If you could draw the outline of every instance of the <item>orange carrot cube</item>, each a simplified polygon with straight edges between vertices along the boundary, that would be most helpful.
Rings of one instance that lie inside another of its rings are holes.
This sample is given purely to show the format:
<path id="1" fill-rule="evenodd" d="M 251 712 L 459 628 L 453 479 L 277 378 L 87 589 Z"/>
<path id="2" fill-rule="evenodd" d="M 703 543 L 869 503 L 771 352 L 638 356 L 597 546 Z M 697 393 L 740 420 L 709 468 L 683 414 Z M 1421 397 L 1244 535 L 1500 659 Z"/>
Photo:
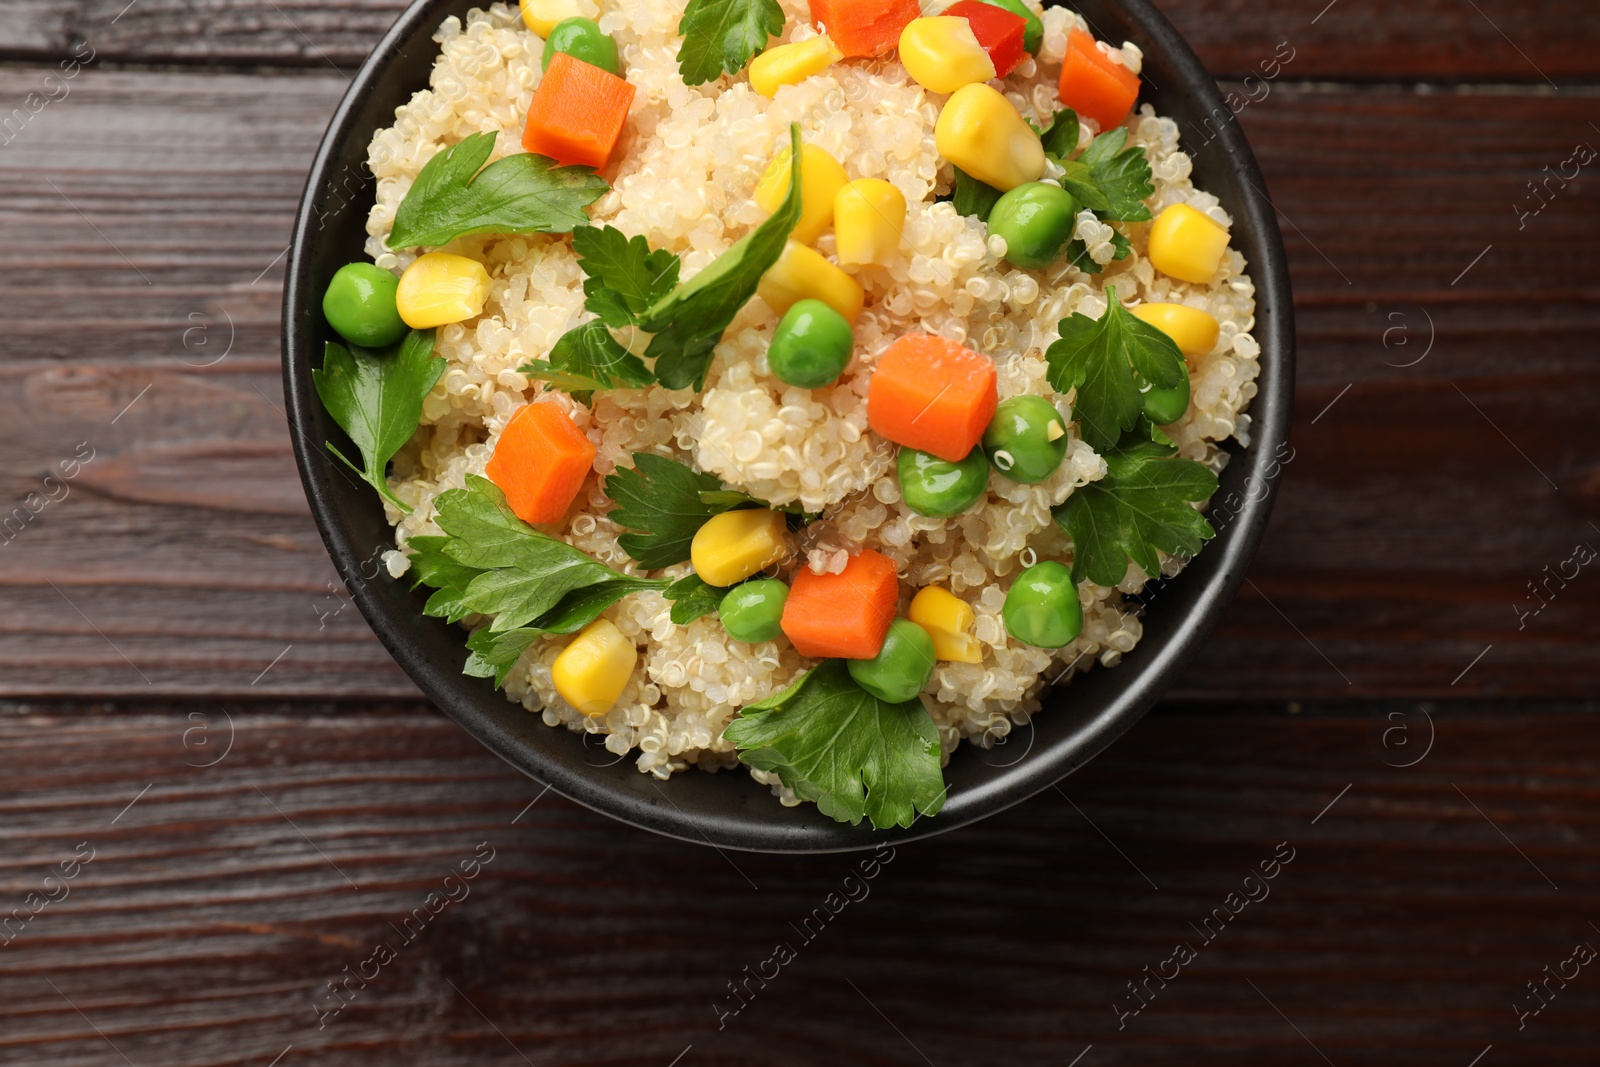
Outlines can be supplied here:
<path id="1" fill-rule="evenodd" d="M 868 417 L 871 430 L 893 442 L 931 454 L 950 462 L 960 462 L 978 444 L 998 405 L 996 369 L 990 359 L 944 338 L 922 334 L 909 334 L 896 341 L 881 356 L 869 382 Z"/>
<path id="2" fill-rule="evenodd" d="M 923 14 L 917 0 L 811 0 L 812 25 L 827 34 L 846 57 L 868 57 L 881 55 L 895 48 L 906 25 Z"/>
<path id="3" fill-rule="evenodd" d="M 522 141 L 525 150 L 550 157 L 560 163 L 604 169 L 617 142 L 635 94 L 635 87 L 624 79 L 563 52 L 556 53 L 534 93 Z"/>
<path id="4" fill-rule="evenodd" d="M 503 430 L 484 473 L 504 493 L 513 512 L 525 522 L 534 525 L 556 523 L 563 518 L 593 467 L 597 449 L 556 403 L 547 401 L 531 403 L 517 412 Z"/>
<path id="5" fill-rule="evenodd" d="M 880 652 L 898 604 L 897 564 L 887 556 L 868 548 L 850 559 L 842 572 L 819 575 L 803 565 L 795 575 L 781 618 L 781 628 L 798 652 L 805 656 L 820 658 L 870 659 Z"/>
<path id="6" fill-rule="evenodd" d="M 1136 100 L 1140 86 L 1140 76 L 1100 50 L 1091 34 L 1075 29 L 1070 32 L 1067 51 L 1059 81 L 1060 100 L 1081 116 L 1094 119 L 1102 132 L 1119 125 L 1126 119 Z"/>

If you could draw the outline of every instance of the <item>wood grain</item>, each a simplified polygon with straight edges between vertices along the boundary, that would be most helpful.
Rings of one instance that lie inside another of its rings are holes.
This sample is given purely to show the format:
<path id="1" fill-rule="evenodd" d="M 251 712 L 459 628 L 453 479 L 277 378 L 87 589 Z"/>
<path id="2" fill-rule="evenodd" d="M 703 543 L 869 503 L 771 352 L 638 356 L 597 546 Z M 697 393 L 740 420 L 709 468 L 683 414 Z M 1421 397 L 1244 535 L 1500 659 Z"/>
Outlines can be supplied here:
<path id="1" fill-rule="evenodd" d="M 1587 171 L 1520 227 L 1513 206 L 1545 165 L 1558 166 L 1587 134 L 1591 99 L 1526 93 L 1423 94 L 1375 90 L 1279 92 L 1240 114 L 1260 158 L 1289 244 L 1301 329 L 1300 392 L 1291 459 L 1270 535 L 1229 618 L 1177 691 L 1183 697 L 1396 695 L 1591 695 L 1600 685 L 1592 644 L 1600 585 L 1588 572 L 1544 594 L 1549 606 L 1519 627 L 1514 605 L 1539 606 L 1527 591 L 1585 540 L 1600 541 L 1600 463 L 1590 426 L 1600 375 L 1593 362 L 1600 224 Z M 11 609 L 0 627 L 0 691 L 12 695 L 400 696 L 414 694 L 337 586 L 300 494 L 281 411 L 277 345 L 280 257 L 308 158 L 344 82 L 332 74 L 288 77 L 88 70 L 0 151 L 0 267 L 10 297 L 0 309 L 8 356 L 0 370 L 0 439 L 12 461 L 0 476 L 0 519 L 46 488 L 45 477 L 83 447 L 94 451 L 62 498 L 5 530 L 0 572 Z M 41 75 L 38 67 L 0 69 L 0 97 L 25 92 Z"/>
<path id="2" fill-rule="evenodd" d="M 1600 74 L 1600 30 L 1583 0 L 1548 0 L 1536 5 L 1489 0 L 1474 4 L 1429 0 L 1406 4 L 1361 0 L 1303 3 L 1290 0 L 1169 0 L 1158 5 L 1218 77 L 1281 76 L 1271 61 L 1292 56 L 1281 77 L 1370 81 L 1486 81 L 1543 84 L 1593 80 Z M 352 73 L 406 5 L 404 0 L 338 0 L 334 4 L 297 0 L 107 0 L 12 0 L 0 49 L 10 58 L 37 60 L 66 56 L 85 42 L 103 62 L 292 67 Z"/>
<path id="3" fill-rule="evenodd" d="M 401 707 L 338 715 L 264 713 L 235 705 L 230 721 L 213 706 L 130 709 L 111 716 L 17 708 L 0 720 L 1 915 L 48 889 L 55 897 L 0 950 L 0 1061 L 78 1067 L 124 1062 L 185 1067 L 219 1064 L 311 1063 L 504 1064 L 751 1064 L 1066 1064 L 1092 1043 L 1093 1064 L 1319 1063 L 1308 1041 L 1335 1063 L 1463 1066 L 1492 1043 L 1494 1063 L 1584 1062 L 1600 1033 L 1600 985 L 1587 970 L 1520 1032 L 1510 1004 L 1594 931 L 1600 719 L 1520 709 L 1440 713 L 1433 748 L 1415 767 L 1395 768 L 1412 750 L 1378 744 L 1385 716 L 1157 714 L 1076 778 L 982 825 L 896 850 L 870 880 L 851 881 L 854 857 L 765 858 L 670 842 L 593 816 L 507 770 L 440 715 Z M 1194 928 L 1283 843 L 1294 857 L 1209 945 Z M 1184 941 L 1199 955 L 1120 1031 L 1112 1004 Z M 398 928 L 485 841 L 494 857 L 409 944 Z M 797 957 L 720 1030 L 714 1008 L 783 941 Z M 386 940 L 397 956 L 319 1030 L 319 1012 L 334 1005 L 327 987 Z M 858 897 L 807 942 L 796 929 L 832 893 Z M 61 889 L 60 866 L 85 842 L 94 855 Z"/>

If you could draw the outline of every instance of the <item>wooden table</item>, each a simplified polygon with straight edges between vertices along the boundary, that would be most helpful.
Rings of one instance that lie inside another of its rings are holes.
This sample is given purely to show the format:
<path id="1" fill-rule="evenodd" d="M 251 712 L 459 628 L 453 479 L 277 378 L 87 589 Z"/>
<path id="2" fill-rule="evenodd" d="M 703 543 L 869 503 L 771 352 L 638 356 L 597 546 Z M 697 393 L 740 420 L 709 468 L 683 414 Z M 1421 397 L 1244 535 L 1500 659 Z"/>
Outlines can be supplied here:
<path id="1" fill-rule="evenodd" d="M 3 513 L 0 555 L 0 1063 L 68 1065 L 333 1064 L 1056 1064 L 1506 1064 L 1595 1062 L 1600 971 L 1581 962 L 1599 942 L 1600 576 L 1569 561 L 1600 539 L 1597 194 L 1591 145 L 1600 145 L 1600 23 L 1583 1 L 1172 0 L 1168 12 L 1237 99 L 1280 215 L 1293 266 L 1302 342 L 1294 450 L 1268 539 L 1225 623 L 1166 705 L 1078 777 L 987 823 L 879 858 L 764 858 L 683 846 L 602 820 L 509 771 L 420 699 L 345 598 L 305 509 L 282 420 L 277 325 L 283 252 L 308 158 L 351 71 L 400 7 L 398 0 L 9 0 L 0 34 Z"/>

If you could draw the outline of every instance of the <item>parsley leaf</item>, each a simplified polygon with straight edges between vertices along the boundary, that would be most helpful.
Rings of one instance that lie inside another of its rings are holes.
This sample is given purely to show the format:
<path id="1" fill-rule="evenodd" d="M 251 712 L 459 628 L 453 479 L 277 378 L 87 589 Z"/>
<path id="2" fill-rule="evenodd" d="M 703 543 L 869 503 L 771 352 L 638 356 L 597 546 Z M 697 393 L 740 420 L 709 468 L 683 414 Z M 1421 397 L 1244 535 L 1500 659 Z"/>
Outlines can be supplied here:
<path id="1" fill-rule="evenodd" d="M 420 424 L 423 401 L 444 370 L 447 360 L 433 356 L 434 331 L 412 331 L 396 345 L 382 350 L 370 350 L 327 343 L 322 367 L 311 370 L 314 387 L 327 411 L 360 451 L 363 463 L 359 467 L 330 443 L 325 443 L 328 450 L 402 512 L 412 511 L 391 492 L 386 477 L 387 462 L 408 442 Z"/>
<path id="2" fill-rule="evenodd" d="M 723 489 L 715 491 L 703 491 L 699 495 L 701 501 L 714 509 L 714 514 L 746 506 L 752 506 L 782 512 L 794 519 L 798 519 L 802 525 L 815 521 L 821 517 L 821 513 L 806 513 L 800 504 L 794 503 L 783 505 L 776 505 L 741 491 Z"/>
<path id="3" fill-rule="evenodd" d="M 633 453 L 633 469 L 619 467 L 605 482 L 605 491 L 617 503 L 609 518 L 629 531 L 618 538 L 619 545 L 640 565 L 653 571 L 689 560 L 693 536 L 710 517 L 748 505 L 789 513 L 793 522 L 808 522 L 816 518 L 800 511 L 798 505 L 779 507 L 744 493 L 725 489 L 716 477 L 669 458 L 650 453 Z"/>
<path id="4" fill-rule="evenodd" d="M 1097 212 L 1108 212 L 1112 210 L 1111 201 L 1095 182 L 1092 172 L 1086 165 L 1076 160 L 1062 162 L 1064 173 L 1061 179 L 1063 187 L 1071 194 L 1081 207 Z"/>
<path id="5" fill-rule="evenodd" d="M 651 250 L 644 236 L 629 238 L 616 228 L 608 226 L 588 227 L 573 230 L 573 246 L 580 258 L 580 265 L 587 276 L 584 285 L 586 307 L 608 326 L 618 328 L 635 325 L 640 313 L 677 286 L 680 258 L 668 250 Z"/>
<path id="6" fill-rule="evenodd" d="M 515 516 L 500 490 L 488 479 L 468 474 L 467 488 L 447 491 L 435 499 L 436 521 L 451 537 L 440 547 L 443 554 L 461 565 L 482 571 L 460 592 L 460 606 L 473 613 L 496 616 L 491 628 L 499 633 L 538 622 L 538 629 L 551 629 L 544 616 L 574 591 L 601 584 L 633 579 L 603 565 L 557 538 L 538 532 Z"/>
<path id="7" fill-rule="evenodd" d="M 1217 476 L 1198 462 L 1175 458 L 1175 447 L 1151 439 L 1149 432 L 1131 434 L 1105 457 L 1107 472 L 1103 479 L 1080 487 L 1052 512 L 1059 525 L 1071 536 L 1074 546 L 1073 579 L 1112 588 L 1124 579 L 1130 557 L 1150 578 L 1159 574 L 1158 550 L 1171 555 L 1194 556 L 1215 533 L 1206 518 L 1189 503 L 1207 500 L 1218 488 Z"/>
<path id="8" fill-rule="evenodd" d="M 1125 221 L 1145 221 L 1153 217 L 1143 201 L 1153 194 L 1152 173 L 1145 150 L 1138 146 L 1124 148 L 1129 133 L 1125 126 L 1098 135 L 1075 162 L 1087 168 L 1091 179 L 1104 195 L 1109 204 L 1105 209 L 1094 208 L 1104 220 Z"/>
<path id="9" fill-rule="evenodd" d="M 463 668 L 463 674 L 472 677 L 492 678 L 496 687 L 503 686 L 506 678 L 529 646 L 545 632 L 535 628 L 519 628 L 499 633 L 486 626 L 474 632 L 467 638 L 467 647 L 471 652 Z"/>
<path id="10" fill-rule="evenodd" d="M 1117 299 L 1115 285 L 1106 289 L 1107 310 L 1098 321 L 1077 313 L 1059 323 L 1060 338 L 1046 349 L 1049 383 L 1057 392 L 1077 391 L 1072 407 L 1084 441 L 1103 455 L 1114 447 L 1123 432 L 1134 426 L 1142 409 L 1141 380 L 1161 389 L 1178 385 L 1186 372 L 1181 352 L 1167 334 L 1130 314 Z"/>
<path id="11" fill-rule="evenodd" d="M 651 571 L 689 560 L 692 538 L 708 518 L 730 508 L 703 503 L 700 494 L 723 489 L 717 477 L 696 471 L 681 463 L 652 453 L 634 453 L 634 469 L 619 468 L 605 480 L 605 491 L 618 504 L 609 515 L 616 524 L 634 532 L 621 534 L 617 542 L 640 565 Z"/>
<path id="12" fill-rule="evenodd" d="M 724 72 L 732 74 L 742 70 L 750 59 L 765 49 L 769 38 L 781 34 L 784 26 L 784 14 L 777 0 L 690 0 L 679 23 L 678 32 L 684 39 L 677 55 L 681 77 L 687 86 L 715 81 Z"/>
<path id="13" fill-rule="evenodd" d="M 589 218 L 582 209 L 610 188 L 590 167 L 560 166 L 547 157 L 528 153 L 513 154 L 483 168 L 493 150 L 496 132 L 472 134 L 430 159 L 398 207 L 388 244 L 391 249 L 444 245 L 455 237 L 476 233 L 566 233 L 586 224 Z"/>
<path id="14" fill-rule="evenodd" d="M 685 625 L 705 615 L 716 612 L 727 590 L 708 585 L 694 573 L 674 582 L 665 589 L 663 596 L 673 603 L 670 613 L 671 622 L 680 625 Z"/>
<path id="15" fill-rule="evenodd" d="M 444 553 L 444 547 L 450 538 L 442 536 L 417 536 L 409 539 L 406 546 L 410 551 L 410 573 L 413 578 L 412 588 L 427 584 L 435 589 L 424 607 L 424 614 L 431 617 L 441 617 L 454 624 L 472 613 L 464 604 L 467 586 L 482 570 L 459 563 Z"/>
<path id="16" fill-rule="evenodd" d="M 942 778 L 939 735 L 920 698 L 898 704 L 883 702 L 859 687 L 851 678 L 843 661 L 830 659 L 804 675 L 791 687 L 761 702 L 747 706 L 724 734 L 738 746 L 742 763 L 777 774 L 799 797 L 815 801 L 822 812 L 837 821 L 858 824 L 865 815 L 876 829 L 911 826 L 919 815 L 932 816 L 944 805 L 946 788 Z"/>
<path id="17" fill-rule="evenodd" d="M 1046 153 L 1055 157 L 1059 160 L 1076 151 L 1080 127 L 1078 116 L 1073 109 L 1067 108 L 1055 112 L 1049 127 L 1041 133 L 1041 140 Z"/>
<path id="18" fill-rule="evenodd" d="M 952 202 L 958 214 L 975 216 L 985 223 L 995 204 L 1002 195 L 1001 191 L 980 181 L 958 168 L 954 168 L 954 182 L 952 194 Z"/>
<path id="19" fill-rule="evenodd" d="M 654 334 L 645 356 L 656 358 L 655 373 L 662 384 L 669 389 L 701 388 L 715 348 L 724 331 L 755 292 L 762 276 L 778 259 L 801 213 L 800 163 L 802 156 L 799 125 L 791 124 L 791 177 L 788 193 L 777 211 L 696 275 L 650 305 L 638 318 L 639 327 Z"/>
<path id="20" fill-rule="evenodd" d="M 614 338 L 604 322 L 596 319 L 570 330 L 556 342 L 545 361 L 533 361 L 518 368 L 519 373 L 549 382 L 557 388 L 567 391 L 582 403 L 589 403 L 594 390 L 646 386 L 655 382 L 655 376 L 638 357 L 633 355 Z"/>

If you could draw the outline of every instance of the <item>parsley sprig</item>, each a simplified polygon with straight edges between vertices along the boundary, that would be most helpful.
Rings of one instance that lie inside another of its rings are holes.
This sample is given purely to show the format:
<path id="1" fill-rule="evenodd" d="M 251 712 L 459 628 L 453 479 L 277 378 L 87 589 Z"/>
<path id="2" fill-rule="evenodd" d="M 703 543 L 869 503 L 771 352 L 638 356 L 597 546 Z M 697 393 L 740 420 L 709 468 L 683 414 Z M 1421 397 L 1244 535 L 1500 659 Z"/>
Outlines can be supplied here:
<path id="1" fill-rule="evenodd" d="M 1073 579 L 1113 588 L 1124 579 L 1131 558 L 1149 578 L 1159 574 L 1158 551 L 1171 555 L 1194 556 L 1215 533 L 1207 519 L 1190 504 L 1208 499 L 1218 488 L 1217 476 L 1203 464 L 1175 457 L 1176 447 L 1145 425 L 1126 434 L 1116 448 L 1104 455 L 1108 473 L 1101 480 L 1079 487 L 1065 502 L 1052 510 L 1056 521 L 1072 537 L 1074 548 Z"/>
<path id="2" fill-rule="evenodd" d="M 800 677 L 793 685 L 768 699 L 745 707 L 724 734 L 738 746 L 742 763 L 778 774 L 783 783 L 803 799 L 814 801 L 822 812 L 837 821 L 858 824 L 866 816 L 874 828 L 909 827 L 918 817 L 936 815 L 946 799 L 938 731 L 920 698 L 892 705 L 869 694 L 853 681 L 843 661 L 830 659 Z"/>
<path id="3" fill-rule="evenodd" d="M 514 515 L 499 488 L 485 478 L 468 474 L 466 488 L 442 492 L 435 500 L 436 520 L 447 536 L 413 537 L 409 543 L 414 582 L 435 587 L 425 607 L 424 614 L 457 622 L 470 615 L 494 616 L 492 623 L 469 637 L 468 646 L 474 654 L 465 668 L 468 675 L 494 677 L 498 686 L 527 646 L 543 634 L 566 634 L 581 629 L 624 596 L 640 591 L 665 589 L 668 581 L 627 575 L 605 566 L 581 551 L 522 522 Z"/>
<path id="4" fill-rule="evenodd" d="M 777 0 L 690 0 L 679 23 L 678 32 L 684 38 L 678 54 L 680 73 L 686 85 L 702 84 L 714 81 L 724 73 L 734 74 L 765 49 L 769 38 L 781 34 L 784 26 L 784 14 Z"/>
<path id="5" fill-rule="evenodd" d="M 455 237 L 477 233 L 566 233 L 589 222 L 583 208 L 601 196 L 610 186 L 589 167 L 562 166 L 545 156 L 520 152 L 483 167 L 493 150 L 497 134 L 493 131 L 470 135 L 429 160 L 398 207 L 388 243 L 392 249 L 444 245 Z"/>
<path id="6" fill-rule="evenodd" d="M 790 512 L 793 522 L 808 521 L 815 516 L 804 515 L 795 507 L 779 508 L 742 492 L 725 489 L 717 477 L 655 453 L 633 453 L 634 468 L 619 468 L 605 480 L 605 492 L 617 503 L 609 518 L 628 531 L 618 538 L 620 546 L 642 566 L 653 571 L 689 560 L 694 533 L 711 517 L 738 508 L 752 506 Z"/>
<path id="7" fill-rule="evenodd" d="M 1049 383 L 1057 392 L 1077 391 L 1072 405 L 1082 439 L 1102 455 L 1117 445 L 1124 431 L 1134 428 L 1142 410 L 1142 383 L 1158 388 L 1171 388 L 1181 383 L 1186 372 L 1182 354 L 1168 334 L 1129 313 L 1118 301 L 1115 286 L 1106 287 L 1107 310 L 1097 321 L 1077 312 L 1059 323 L 1060 337 L 1045 350 Z"/>
<path id="8" fill-rule="evenodd" d="M 359 466 L 328 442 L 327 449 L 403 513 L 412 511 L 391 492 L 386 477 L 387 463 L 419 428 L 423 401 L 446 367 L 446 359 L 433 356 L 434 330 L 411 332 L 396 345 L 379 351 L 327 343 L 322 366 L 311 371 L 313 384 L 325 408 L 360 451 L 363 463 Z"/>

